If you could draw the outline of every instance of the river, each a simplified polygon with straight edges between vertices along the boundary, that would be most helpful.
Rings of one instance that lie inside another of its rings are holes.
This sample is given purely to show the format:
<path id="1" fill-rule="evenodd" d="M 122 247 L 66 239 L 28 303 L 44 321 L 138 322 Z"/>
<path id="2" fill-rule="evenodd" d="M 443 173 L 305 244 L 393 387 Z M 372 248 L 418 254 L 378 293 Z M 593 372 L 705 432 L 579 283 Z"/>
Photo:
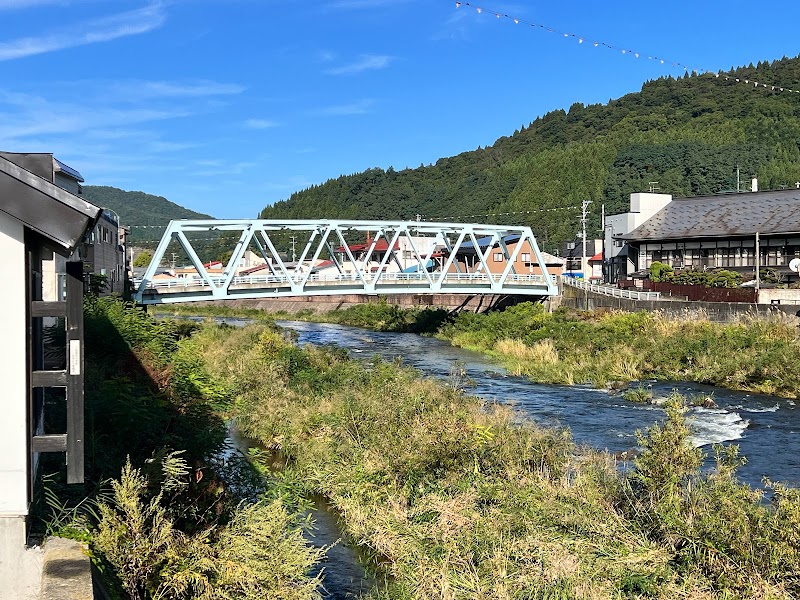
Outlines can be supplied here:
<path id="1" fill-rule="evenodd" d="M 525 378 L 510 375 L 501 366 L 482 354 L 457 348 L 437 339 L 410 334 L 385 333 L 332 324 L 289 321 L 278 321 L 279 325 L 297 332 L 300 344 L 334 344 L 347 348 L 354 359 L 365 359 L 377 354 L 388 361 L 400 356 L 405 363 L 430 376 L 447 379 L 455 367 L 463 370 L 472 384 L 468 391 L 484 399 L 513 405 L 523 415 L 542 425 L 569 428 L 576 442 L 615 453 L 636 449 L 636 430 L 645 428 L 664 418 L 664 410 L 657 406 L 626 401 L 621 395 L 587 386 L 567 386 L 536 384 Z M 713 398 L 718 408 L 691 408 L 688 413 L 695 444 L 711 455 L 713 443 L 730 442 L 738 444 L 748 463 L 739 470 L 739 479 L 755 487 L 761 486 L 763 477 L 800 487 L 800 414 L 793 400 L 745 393 L 685 382 L 653 382 L 642 382 L 651 386 L 656 398 L 666 396 L 674 389 L 690 397 L 700 395 Z"/>

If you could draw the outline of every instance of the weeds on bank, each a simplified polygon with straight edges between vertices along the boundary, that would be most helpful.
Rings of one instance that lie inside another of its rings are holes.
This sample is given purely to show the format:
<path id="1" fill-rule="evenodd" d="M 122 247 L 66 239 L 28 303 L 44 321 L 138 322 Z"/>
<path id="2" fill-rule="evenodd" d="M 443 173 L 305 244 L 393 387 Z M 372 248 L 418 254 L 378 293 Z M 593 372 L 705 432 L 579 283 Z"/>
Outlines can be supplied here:
<path id="1" fill-rule="evenodd" d="M 310 578 L 306 575 L 325 551 L 312 548 L 303 538 L 296 516 L 289 513 L 280 501 L 262 501 L 237 507 L 225 527 L 209 528 L 188 535 L 177 526 L 178 503 L 168 501 L 171 493 L 187 486 L 188 465 L 173 452 L 162 461 L 164 477 L 154 493 L 143 472 L 126 463 L 118 480 L 112 482 L 113 498 L 100 504 L 101 519 L 93 543 L 94 550 L 111 565 L 124 590 L 132 600 L 151 598 L 205 598 L 210 600 L 247 599 L 313 600 L 319 598 L 319 577 Z"/>
<path id="2" fill-rule="evenodd" d="M 562 311 L 547 313 L 541 305 L 524 303 L 500 312 L 486 314 L 460 313 L 453 322 L 440 328 L 438 335 L 455 345 L 496 355 L 514 374 L 525 375 L 542 383 L 591 383 L 600 386 L 616 380 L 628 381 L 646 379 L 694 381 L 729 388 L 797 398 L 800 386 L 791 366 L 800 361 L 800 340 L 795 321 L 773 317 L 752 317 L 733 324 L 714 324 L 693 313 L 680 320 L 656 313 L 585 313 Z"/>
<path id="3" fill-rule="evenodd" d="M 73 537 L 89 543 L 95 561 L 116 597 L 177 599 L 181 598 L 314 600 L 319 597 L 319 578 L 307 575 L 323 554 L 303 540 L 298 499 L 286 487 L 254 472 L 246 460 L 221 458 L 225 432 L 226 411 L 230 409 L 228 384 L 211 375 L 202 352 L 211 356 L 228 338 L 225 327 L 154 320 L 137 307 L 112 298 L 88 298 L 85 305 L 86 348 L 86 486 L 65 486 L 62 464 L 53 466 L 62 476 L 46 477 L 38 513 L 46 523 L 46 533 Z M 193 338 L 202 330 L 209 347 L 201 346 Z M 56 456 L 44 456 L 41 463 L 49 465 Z"/>
<path id="4" fill-rule="evenodd" d="M 287 468 L 308 490 L 325 495 L 341 517 L 345 531 L 387 583 L 371 597 L 385 599 L 522 598 L 790 598 L 800 593 L 800 516 L 800 496 L 796 491 L 773 485 L 773 505 L 763 505 L 760 493 L 736 482 L 735 471 L 741 462 L 735 447 L 717 448 L 717 469 L 709 474 L 701 473 L 699 452 L 692 448 L 683 415 L 683 400 L 676 396 L 667 400 L 667 420 L 640 435 L 643 452 L 629 470 L 621 474 L 609 456 L 574 447 L 568 433 L 522 424 L 510 410 L 465 396 L 457 387 L 434 382 L 396 364 L 377 361 L 367 365 L 347 360 L 345 353 L 330 348 L 296 347 L 278 331 L 256 327 L 229 333 L 228 347 L 239 352 L 215 353 L 208 369 L 229 384 L 235 397 L 234 412 L 242 432 L 285 457 Z M 623 323 L 599 323 L 608 330 L 631 333 L 641 327 L 641 315 Z"/>

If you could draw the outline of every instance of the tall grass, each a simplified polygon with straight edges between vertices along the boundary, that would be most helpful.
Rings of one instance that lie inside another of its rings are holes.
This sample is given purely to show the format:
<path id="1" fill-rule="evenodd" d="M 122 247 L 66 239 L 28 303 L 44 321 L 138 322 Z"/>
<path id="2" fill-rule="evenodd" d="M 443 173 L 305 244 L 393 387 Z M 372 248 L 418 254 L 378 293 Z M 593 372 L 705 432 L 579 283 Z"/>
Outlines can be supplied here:
<path id="1" fill-rule="evenodd" d="M 657 313 L 584 313 L 559 311 L 549 314 L 539 305 L 525 303 L 500 312 L 483 315 L 461 312 L 452 323 L 440 327 L 438 335 L 454 345 L 484 352 L 496 356 L 514 372 L 544 383 L 590 383 L 602 385 L 615 380 L 627 381 L 648 378 L 663 380 L 687 380 L 729 388 L 795 398 L 800 392 L 800 381 L 793 375 L 793 365 L 800 361 L 800 340 L 795 319 L 776 317 L 749 317 L 732 324 L 711 323 L 701 315 L 687 314 L 685 318 L 676 318 Z M 545 347 L 549 349 L 543 354 L 535 354 Z"/>
<path id="2" fill-rule="evenodd" d="M 699 456 L 689 442 L 680 398 L 670 400 L 668 420 L 641 435 L 644 452 L 627 472 L 620 472 L 610 456 L 574 447 L 568 433 L 523 423 L 509 409 L 466 396 L 456 386 L 438 383 L 391 362 L 350 362 L 344 353 L 328 348 L 296 347 L 284 335 L 267 327 L 225 332 L 227 352 L 209 353 L 208 369 L 231 387 L 237 424 L 246 435 L 286 457 L 286 469 L 310 492 L 324 494 L 340 515 L 345 532 L 387 583 L 372 596 L 385 599 L 525 598 L 791 598 L 800 593 L 800 538 L 797 534 L 800 495 L 776 485 L 774 505 L 763 505 L 760 494 L 736 482 L 735 470 L 740 460 L 734 448 L 720 448 L 716 470 L 706 475 L 699 470 Z M 641 327 L 641 315 L 627 322 L 596 325 L 629 332 Z M 197 338 L 201 349 L 219 343 L 209 334 Z M 496 341 L 519 338 L 519 332 L 502 332 Z M 515 343 L 501 347 L 528 354 Z M 554 358 L 546 343 L 537 351 Z"/>
<path id="3" fill-rule="evenodd" d="M 261 478 L 243 461 L 221 459 L 230 394 L 226 379 L 213 375 L 206 365 L 230 340 L 225 327 L 200 326 L 155 320 L 137 307 L 112 298 L 88 298 L 85 305 L 86 344 L 86 487 L 64 485 L 63 466 L 51 463 L 61 457 L 50 455 L 42 458 L 47 469 L 56 468 L 61 476 L 47 476 L 41 513 L 47 521 L 47 532 L 79 538 L 90 543 L 95 560 L 120 598 L 206 599 L 271 598 L 286 600 L 314 600 L 320 597 L 318 577 L 309 576 L 310 569 L 322 559 L 322 552 L 310 547 L 301 532 L 307 524 L 299 519 L 299 498 L 281 483 Z"/>

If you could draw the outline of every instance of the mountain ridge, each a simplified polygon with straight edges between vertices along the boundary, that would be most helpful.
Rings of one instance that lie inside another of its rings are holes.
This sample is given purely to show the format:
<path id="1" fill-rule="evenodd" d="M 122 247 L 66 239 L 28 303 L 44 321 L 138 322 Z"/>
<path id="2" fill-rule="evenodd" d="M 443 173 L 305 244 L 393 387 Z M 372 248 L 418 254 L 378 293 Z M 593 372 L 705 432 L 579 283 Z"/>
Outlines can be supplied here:
<path id="1" fill-rule="evenodd" d="M 111 186 L 83 186 L 83 198 L 97 206 L 113 210 L 119 217 L 121 225 L 131 228 L 130 243 L 148 247 L 154 246 L 163 232 L 162 227 L 166 227 L 170 220 L 185 219 L 209 219 L 214 217 L 188 209 L 169 200 L 164 197 L 139 191 L 128 191 Z"/>

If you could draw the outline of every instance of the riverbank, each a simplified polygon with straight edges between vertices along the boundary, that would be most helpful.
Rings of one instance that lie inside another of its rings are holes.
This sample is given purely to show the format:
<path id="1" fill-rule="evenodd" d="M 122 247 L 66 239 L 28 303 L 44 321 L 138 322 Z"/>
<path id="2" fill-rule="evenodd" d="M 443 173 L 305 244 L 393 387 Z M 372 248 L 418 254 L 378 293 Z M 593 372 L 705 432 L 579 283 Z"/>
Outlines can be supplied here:
<path id="1" fill-rule="evenodd" d="M 456 346 L 481 352 L 497 359 L 512 373 L 525 376 L 536 382 L 571 385 L 586 384 L 603 387 L 613 382 L 627 383 L 647 379 L 662 381 L 688 381 L 736 390 L 793 398 L 800 396 L 800 381 L 794 375 L 795 365 L 800 364 L 800 339 L 795 318 L 779 316 L 748 318 L 732 324 L 711 323 L 701 313 L 687 313 L 680 318 L 653 313 L 620 313 L 604 311 L 585 312 L 562 310 L 549 313 L 539 304 L 523 303 L 502 311 L 480 314 L 465 312 L 454 314 L 442 309 L 405 309 L 378 302 L 325 313 L 306 312 L 291 315 L 291 319 L 335 323 L 384 331 L 409 332 L 436 336 Z M 208 306 L 200 313 L 212 316 L 243 316 L 271 320 L 286 315 Z M 177 314 L 191 308 L 174 308 Z"/>
<path id="2" fill-rule="evenodd" d="M 734 474 L 738 459 L 733 450 L 722 451 L 713 474 L 700 473 L 698 452 L 691 448 L 678 400 L 670 402 L 670 420 L 639 441 L 646 450 L 628 472 L 620 473 L 608 455 L 575 448 L 568 434 L 519 423 L 512 411 L 463 395 L 457 375 L 447 385 L 420 379 L 416 372 L 380 360 L 362 364 L 347 359 L 345 350 L 294 346 L 284 334 L 265 326 L 251 326 L 239 331 L 205 329 L 194 340 L 212 375 L 227 385 L 235 397 L 234 412 L 243 433 L 287 457 L 286 477 L 309 492 L 324 494 L 340 515 L 344 530 L 387 582 L 386 589 L 374 591 L 373 598 L 428 598 L 791 597 L 799 592 L 792 577 L 799 553 L 790 531 L 796 530 L 797 493 L 777 487 L 772 508 L 760 504 L 758 494 L 736 482 Z"/>
<path id="3" fill-rule="evenodd" d="M 525 303 L 502 312 L 482 315 L 461 314 L 438 330 L 436 334 L 458 346 L 477 350 L 499 358 L 510 371 L 544 383 L 590 383 L 600 388 L 614 382 L 626 383 L 646 379 L 662 381 L 688 381 L 732 389 L 795 399 L 800 391 L 800 383 L 793 374 L 793 366 L 800 361 L 800 339 L 795 318 L 766 317 L 745 319 L 735 324 L 715 324 L 696 313 L 688 313 L 682 318 L 669 317 L 656 313 L 623 313 L 558 311 L 548 314 L 541 306 Z"/>
<path id="4" fill-rule="evenodd" d="M 112 298 L 87 298 L 85 302 L 86 365 L 86 484 L 66 486 L 63 475 L 63 455 L 43 455 L 41 472 L 57 474 L 42 476 L 36 487 L 41 490 L 32 519 L 43 535 L 73 538 L 88 543 L 91 557 L 113 597 L 140 600 L 152 598 L 283 598 L 289 600 L 318 600 L 320 577 L 310 574 L 325 552 L 312 547 L 302 536 L 310 524 L 303 519 L 303 500 L 279 481 L 258 475 L 246 460 L 223 459 L 229 401 L 225 384 L 210 375 L 193 341 L 199 326 L 187 322 L 157 321 L 135 306 Z M 46 397 L 48 427 L 61 428 L 58 397 Z"/>

